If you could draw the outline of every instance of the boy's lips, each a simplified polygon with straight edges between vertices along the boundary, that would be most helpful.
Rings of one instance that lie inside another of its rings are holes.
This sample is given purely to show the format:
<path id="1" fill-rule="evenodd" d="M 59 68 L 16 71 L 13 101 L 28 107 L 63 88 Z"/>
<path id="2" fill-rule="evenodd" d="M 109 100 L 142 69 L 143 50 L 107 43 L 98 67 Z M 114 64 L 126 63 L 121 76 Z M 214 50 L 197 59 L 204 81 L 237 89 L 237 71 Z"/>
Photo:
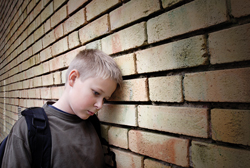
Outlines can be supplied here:
<path id="1" fill-rule="evenodd" d="M 90 113 L 91 116 L 95 114 L 95 113 L 91 111 L 87 111 L 89 115 Z"/>

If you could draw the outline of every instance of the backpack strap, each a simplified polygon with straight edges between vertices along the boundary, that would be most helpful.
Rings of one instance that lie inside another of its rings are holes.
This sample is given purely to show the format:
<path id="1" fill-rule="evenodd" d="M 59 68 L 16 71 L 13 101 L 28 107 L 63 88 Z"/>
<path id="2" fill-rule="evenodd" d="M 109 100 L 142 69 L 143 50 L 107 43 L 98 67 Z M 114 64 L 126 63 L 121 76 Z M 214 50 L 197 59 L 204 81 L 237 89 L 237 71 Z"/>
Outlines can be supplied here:
<path id="1" fill-rule="evenodd" d="M 32 163 L 31 167 L 34 168 L 49 168 L 50 166 L 51 152 L 52 141 L 51 143 L 51 134 L 48 119 L 46 114 L 43 108 L 35 107 L 33 108 L 29 108 L 23 111 L 22 112 L 21 114 L 25 117 L 28 129 L 28 136 L 32 159 Z"/>
<path id="2" fill-rule="evenodd" d="M 5 150 L 6 143 L 8 138 L 8 136 L 1 142 L 0 147 L 0 167 L 1 167 L 4 154 Z"/>

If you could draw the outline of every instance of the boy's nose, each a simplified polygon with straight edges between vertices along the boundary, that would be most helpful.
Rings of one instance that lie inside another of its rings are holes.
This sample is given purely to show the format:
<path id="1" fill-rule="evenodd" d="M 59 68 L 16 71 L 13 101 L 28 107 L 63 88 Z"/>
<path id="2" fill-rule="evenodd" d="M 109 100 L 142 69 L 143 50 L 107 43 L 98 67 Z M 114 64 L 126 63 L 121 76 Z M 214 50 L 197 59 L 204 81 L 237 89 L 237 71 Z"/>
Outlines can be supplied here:
<path id="1" fill-rule="evenodd" d="M 94 106 L 98 109 L 98 110 L 102 108 L 103 102 L 103 100 L 98 99 L 95 104 Z"/>

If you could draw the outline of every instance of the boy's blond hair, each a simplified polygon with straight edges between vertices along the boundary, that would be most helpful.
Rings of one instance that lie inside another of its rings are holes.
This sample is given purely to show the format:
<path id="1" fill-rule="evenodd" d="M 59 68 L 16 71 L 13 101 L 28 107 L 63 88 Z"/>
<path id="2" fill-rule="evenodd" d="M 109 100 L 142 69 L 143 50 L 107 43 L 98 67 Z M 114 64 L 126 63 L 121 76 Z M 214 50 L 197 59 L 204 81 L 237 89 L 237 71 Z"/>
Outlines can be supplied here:
<path id="1" fill-rule="evenodd" d="M 87 49 L 79 52 L 70 64 L 68 69 L 66 73 L 66 84 L 68 79 L 68 77 L 70 72 L 74 69 L 75 69 L 79 72 L 81 80 L 83 81 L 91 77 L 100 77 L 104 79 L 106 79 L 110 78 L 116 81 L 117 83 L 117 87 L 121 87 L 122 83 L 122 76 L 121 72 L 116 63 L 111 56 L 110 56 L 99 50 L 95 49 Z"/>

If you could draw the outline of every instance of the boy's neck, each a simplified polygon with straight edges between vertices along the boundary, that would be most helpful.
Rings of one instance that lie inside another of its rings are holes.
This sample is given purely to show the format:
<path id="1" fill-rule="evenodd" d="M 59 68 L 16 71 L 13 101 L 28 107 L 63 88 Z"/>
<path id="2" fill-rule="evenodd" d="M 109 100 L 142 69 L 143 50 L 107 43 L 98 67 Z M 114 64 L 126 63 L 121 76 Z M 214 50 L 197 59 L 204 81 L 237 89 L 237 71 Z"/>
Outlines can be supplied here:
<path id="1" fill-rule="evenodd" d="M 68 106 L 67 97 L 66 99 L 67 95 L 65 95 L 65 91 L 64 93 L 57 102 L 54 103 L 53 106 L 61 110 L 70 114 L 75 114 L 71 112 L 72 110 L 71 111 L 69 104 Z"/>

